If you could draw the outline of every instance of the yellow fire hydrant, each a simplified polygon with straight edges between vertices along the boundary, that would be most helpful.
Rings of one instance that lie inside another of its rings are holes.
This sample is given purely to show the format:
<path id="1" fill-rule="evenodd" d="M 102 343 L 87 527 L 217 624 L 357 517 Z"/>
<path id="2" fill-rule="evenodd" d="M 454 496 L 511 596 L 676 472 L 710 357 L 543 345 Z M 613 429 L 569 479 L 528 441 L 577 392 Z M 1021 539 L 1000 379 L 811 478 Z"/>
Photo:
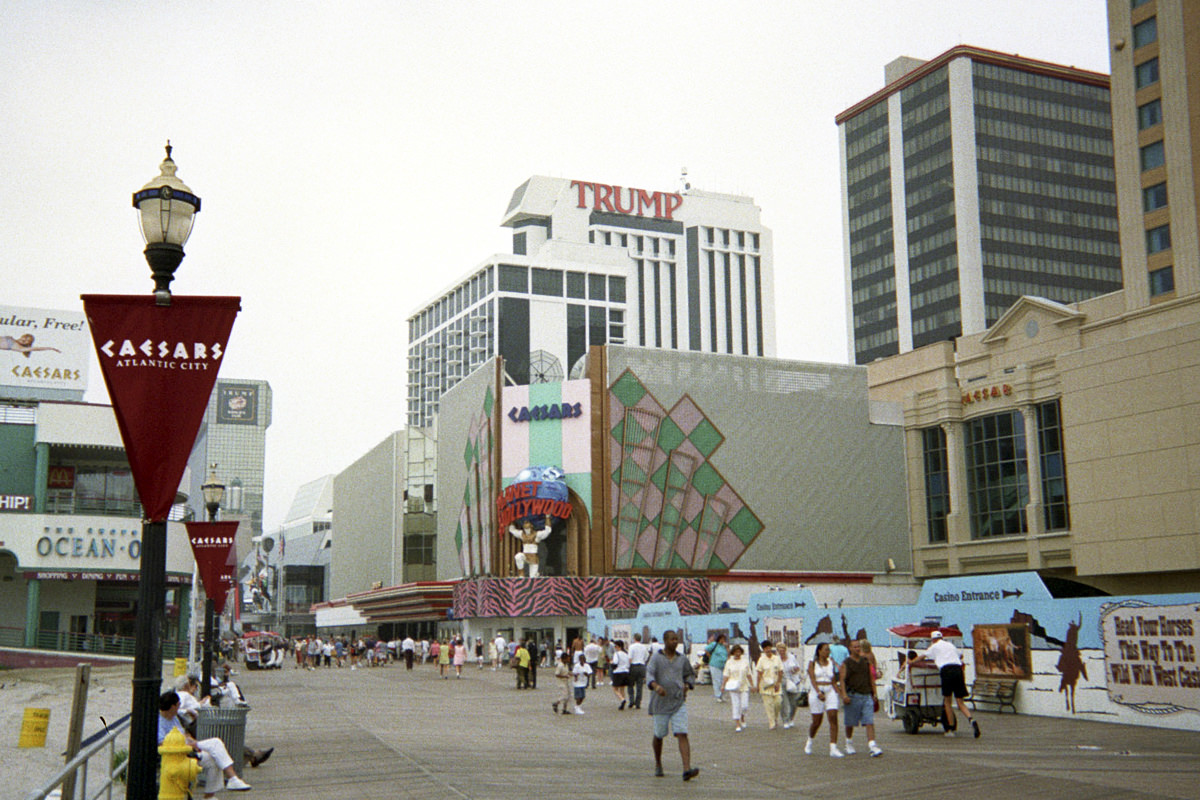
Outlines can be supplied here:
<path id="1" fill-rule="evenodd" d="M 159 800 L 186 800 L 190 797 L 189 787 L 201 770 L 199 763 L 188 755 L 194 750 L 186 741 L 182 732 L 175 728 L 165 736 L 162 745 L 158 748 L 161 758 Z"/>

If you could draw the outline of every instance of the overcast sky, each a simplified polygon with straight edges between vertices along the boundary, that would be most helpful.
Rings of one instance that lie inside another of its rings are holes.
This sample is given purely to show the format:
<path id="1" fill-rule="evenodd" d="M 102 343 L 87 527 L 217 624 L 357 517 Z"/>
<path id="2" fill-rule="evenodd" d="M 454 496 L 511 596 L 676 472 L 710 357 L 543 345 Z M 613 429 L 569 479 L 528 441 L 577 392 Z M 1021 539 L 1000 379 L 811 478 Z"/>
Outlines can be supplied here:
<path id="1" fill-rule="evenodd" d="M 343 469 L 405 422 L 406 317 L 493 252 L 511 252 L 511 232 L 498 224 L 514 188 L 534 174 L 671 191 L 685 165 L 695 188 L 752 195 L 774 235 L 778 353 L 783 358 L 847 363 L 835 115 L 883 86 L 883 65 L 899 55 L 929 59 L 960 43 L 1109 72 L 1103 1 L 681 2 L 69 2 L 0 0 L 0 305 L 81 310 L 80 293 L 149 293 L 152 288 L 130 195 L 156 175 L 169 137 L 181 177 L 204 201 L 173 288 L 178 294 L 229 294 L 243 297 L 220 377 L 266 379 L 274 389 L 274 422 L 268 433 L 265 528 L 279 526 L 300 484 Z M 93 363 L 87 400 L 109 402 L 98 367 Z"/>

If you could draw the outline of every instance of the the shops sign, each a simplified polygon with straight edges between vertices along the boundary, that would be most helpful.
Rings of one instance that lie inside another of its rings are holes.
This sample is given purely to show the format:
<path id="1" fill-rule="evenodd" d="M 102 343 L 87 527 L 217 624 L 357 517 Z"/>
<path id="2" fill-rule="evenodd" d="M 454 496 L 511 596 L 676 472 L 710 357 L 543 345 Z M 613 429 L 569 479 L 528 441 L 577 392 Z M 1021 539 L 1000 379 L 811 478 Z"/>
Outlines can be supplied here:
<path id="1" fill-rule="evenodd" d="M 570 185 L 578 190 L 578 208 L 591 208 L 596 211 L 643 217 L 648 216 L 658 219 L 672 221 L 674 212 L 682 206 L 683 198 L 680 193 L 667 193 L 659 191 L 651 193 L 641 189 L 574 180 Z"/>

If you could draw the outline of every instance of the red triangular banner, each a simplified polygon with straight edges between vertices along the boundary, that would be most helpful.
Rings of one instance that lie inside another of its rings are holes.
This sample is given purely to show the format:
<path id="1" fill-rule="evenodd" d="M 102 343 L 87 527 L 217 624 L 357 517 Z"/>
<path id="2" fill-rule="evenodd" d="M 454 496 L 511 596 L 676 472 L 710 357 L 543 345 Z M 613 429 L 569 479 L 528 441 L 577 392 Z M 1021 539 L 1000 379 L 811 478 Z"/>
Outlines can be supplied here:
<path id="1" fill-rule="evenodd" d="M 222 614 L 230 584 L 228 577 L 229 570 L 228 562 L 234 551 L 235 537 L 239 524 L 236 520 L 224 522 L 189 522 L 185 523 L 197 567 L 207 596 L 214 601 L 214 608 L 218 614 Z"/>
<path id="2" fill-rule="evenodd" d="M 167 520 L 211 393 L 240 302 L 239 297 L 206 297 L 174 296 L 170 306 L 157 306 L 153 296 L 82 295 L 98 358 L 147 521 Z"/>

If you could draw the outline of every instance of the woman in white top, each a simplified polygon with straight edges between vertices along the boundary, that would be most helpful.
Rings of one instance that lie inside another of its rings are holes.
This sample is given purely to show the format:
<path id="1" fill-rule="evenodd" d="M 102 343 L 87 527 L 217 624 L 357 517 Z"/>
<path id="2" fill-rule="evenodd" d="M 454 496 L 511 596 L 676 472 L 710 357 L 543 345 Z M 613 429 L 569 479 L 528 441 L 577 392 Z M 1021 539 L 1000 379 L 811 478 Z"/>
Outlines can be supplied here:
<path id="1" fill-rule="evenodd" d="M 814 659 L 808 664 L 808 673 L 810 684 L 809 704 L 812 717 L 808 738 L 804 750 L 807 755 L 812 753 L 813 740 L 820 727 L 823 716 L 828 716 L 830 732 L 830 756 L 840 758 L 844 756 L 837 746 L 839 697 L 842 693 L 840 671 L 830 657 L 830 645 L 825 641 L 818 645 Z"/>
<path id="2" fill-rule="evenodd" d="M 621 701 L 617 710 L 624 710 L 627 703 L 626 688 L 629 684 L 631 660 L 622 640 L 615 640 L 614 645 L 614 652 L 611 660 L 612 680 L 612 688 L 616 697 Z"/>
<path id="3" fill-rule="evenodd" d="M 749 700 L 749 693 L 752 686 L 754 672 L 750 660 L 746 658 L 742 646 L 735 644 L 731 649 L 722 673 L 723 677 L 723 690 L 730 695 L 732 708 L 732 717 L 735 723 L 735 733 L 745 729 L 746 725 L 745 715 Z"/>

